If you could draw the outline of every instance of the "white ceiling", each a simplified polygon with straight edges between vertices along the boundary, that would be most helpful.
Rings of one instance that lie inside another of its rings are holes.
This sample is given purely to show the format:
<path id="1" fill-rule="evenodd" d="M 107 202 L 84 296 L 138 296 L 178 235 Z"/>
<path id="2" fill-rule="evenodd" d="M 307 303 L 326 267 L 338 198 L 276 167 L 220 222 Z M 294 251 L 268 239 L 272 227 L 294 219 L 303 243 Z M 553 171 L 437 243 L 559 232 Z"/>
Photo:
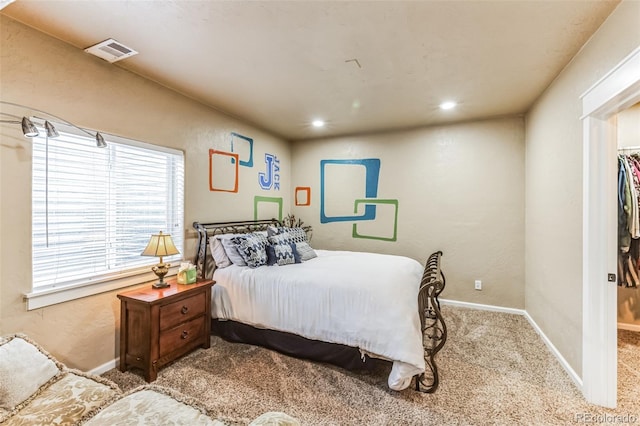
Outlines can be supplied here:
<path id="1" fill-rule="evenodd" d="M 614 9 L 619 1 L 507 1 L 193 1 L 177 0 L 139 1 L 19 0 L 3 9 L 2 13 L 82 49 L 111 37 L 141 53 L 112 65 L 130 70 L 222 111 L 242 119 L 290 140 L 369 132 L 524 113 Z M 437 106 L 445 99 L 460 102 L 454 111 L 441 111 Z M 327 120 L 327 127 L 318 130 L 309 124 L 315 117 Z"/>

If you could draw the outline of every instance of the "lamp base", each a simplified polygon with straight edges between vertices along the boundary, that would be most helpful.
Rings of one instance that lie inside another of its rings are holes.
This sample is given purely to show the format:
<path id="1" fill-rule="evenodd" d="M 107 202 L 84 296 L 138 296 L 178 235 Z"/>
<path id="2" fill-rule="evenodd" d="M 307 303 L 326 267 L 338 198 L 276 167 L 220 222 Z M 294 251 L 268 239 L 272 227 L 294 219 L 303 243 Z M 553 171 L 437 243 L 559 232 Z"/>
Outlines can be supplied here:
<path id="1" fill-rule="evenodd" d="M 165 288 L 170 287 L 170 284 L 166 282 L 162 281 L 155 282 L 157 283 L 152 284 L 152 288 L 157 289 L 161 289 Z"/>
<path id="2" fill-rule="evenodd" d="M 164 281 L 164 276 L 168 273 L 170 264 L 166 264 L 162 262 L 162 257 L 160 257 L 160 263 L 152 268 L 152 271 L 156 274 L 159 279 L 160 280 L 151 286 L 155 289 L 160 289 L 170 287 L 169 283 Z"/>

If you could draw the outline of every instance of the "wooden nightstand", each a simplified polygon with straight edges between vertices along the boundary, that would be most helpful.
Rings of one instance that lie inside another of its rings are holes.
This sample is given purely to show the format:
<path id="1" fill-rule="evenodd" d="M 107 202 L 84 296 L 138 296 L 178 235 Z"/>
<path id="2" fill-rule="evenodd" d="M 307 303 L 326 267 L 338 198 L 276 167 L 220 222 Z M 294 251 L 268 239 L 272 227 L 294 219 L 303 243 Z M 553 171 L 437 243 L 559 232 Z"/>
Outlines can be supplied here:
<path id="1" fill-rule="evenodd" d="M 210 348 L 211 294 L 211 288 L 215 281 L 211 280 L 200 280 L 194 284 L 177 284 L 175 279 L 169 281 L 170 287 L 162 289 L 154 289 L 150 286 L 136 290 L 118 294 L 121 304 L 120 347 L 120 371 L 126 371 L 128 367 L 142 368 L 146 382 L 154 381 L 160 368 L 198 347 Z"/>

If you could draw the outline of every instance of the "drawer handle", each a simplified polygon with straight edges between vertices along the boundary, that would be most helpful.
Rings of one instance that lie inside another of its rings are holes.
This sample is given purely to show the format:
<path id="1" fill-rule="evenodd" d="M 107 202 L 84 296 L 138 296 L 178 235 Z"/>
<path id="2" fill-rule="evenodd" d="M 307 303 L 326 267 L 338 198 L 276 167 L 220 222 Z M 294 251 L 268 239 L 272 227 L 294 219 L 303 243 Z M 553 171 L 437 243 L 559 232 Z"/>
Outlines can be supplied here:
<path id="1" fill-rule="evenodd" d="M 183 340 L 187 338 L 189 333 L 187 332 L 189 331 L 183 330 L 183 332 L 181 334 L 181 339 L 183 339 Z"/>
<path id="2" fill-rule="evenodd" d="M 187 306 L 183 306 L 181 310 L 182 315 L 183 314 L 186 314 L 188 312 L 188 308 Z"/>

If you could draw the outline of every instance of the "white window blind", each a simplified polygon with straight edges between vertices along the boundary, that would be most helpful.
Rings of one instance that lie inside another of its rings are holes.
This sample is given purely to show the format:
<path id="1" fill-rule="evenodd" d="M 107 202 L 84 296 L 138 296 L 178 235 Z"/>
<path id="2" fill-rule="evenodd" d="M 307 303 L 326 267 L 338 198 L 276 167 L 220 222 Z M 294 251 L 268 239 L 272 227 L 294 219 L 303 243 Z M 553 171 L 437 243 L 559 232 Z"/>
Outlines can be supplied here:
<path id="1" fill-rule="evenodd" d="M 107 148 L 97 148 L 93 138 L 60 132 L 60 138 L 48 139 L 42 135 L 33 139 L 32 222 L 33 289 L 43 289 L 91 282 L 125 274 L 158 263 L 158 258 L 140 256 L 153 233 L 170 233 L 178 250 L 183 254 L 184 178 L 184 157 L 182 152 L 132 141 L 116 142 L 107 137 Z M 162 259 L 168 261 L 182 259 L 182 254 Z"/>

